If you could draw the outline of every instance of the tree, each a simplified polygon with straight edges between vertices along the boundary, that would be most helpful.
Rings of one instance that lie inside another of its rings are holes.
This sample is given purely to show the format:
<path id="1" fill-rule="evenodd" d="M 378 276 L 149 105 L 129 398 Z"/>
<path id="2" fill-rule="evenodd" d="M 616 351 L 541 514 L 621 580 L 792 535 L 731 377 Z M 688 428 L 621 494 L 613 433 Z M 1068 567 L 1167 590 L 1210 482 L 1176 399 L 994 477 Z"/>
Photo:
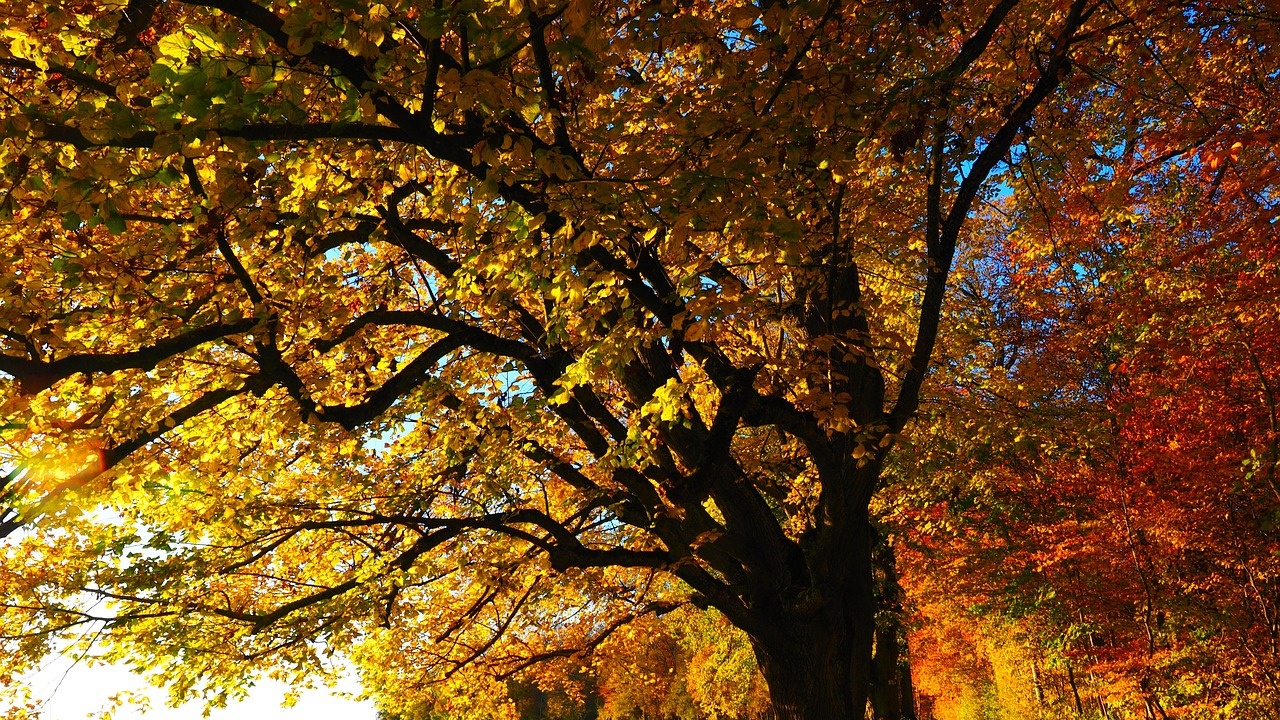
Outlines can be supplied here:
<path id="1" fill-rule="evenodd" d="M 967 716 L 947 701 L 981 698 L 1011 717 L 1092 716 L 1268 717 L 1275 712 L 1276 652 L 1273 601 L 1276 497 L 1264 459 L 1272 437 L 1267 387 L 1275 373 L 1274 345 L 1263 341 L 1242 351 L 1241 334 L 1264 339 L 1275 331 L 1271 243 L 1231 221 L 1231 192 L 1202 217 L 1192 197 L 1182 197 L 1175 212 L 1212 226 L 1184 256 L 1144 257 L 1165 218 L 1152 215 L 1110 267 L 1143 267 L 1141 275 L 1121 271 L 1088 302 L 1094 309 L 1059 327 L 1041 351 L 1061 359 L 1066 348 L 1095 347 L 1098 353 L 1076 353 L 1077 382 L 1109 367 L 1099 388 L 1070 402 L 1075 418 L 1046 418 L 1048 408 L 1061 408 L 1072 383 L 1060 375 L 1036 376 L 1031 356 L 1010 382 L 1048 386 L 1004 401 L 992 393 L 987 422 L 959 424 L 977 413 L 931 413 L 932 451 L 950 460 L 927 477 L 904 480 L 884 498 L 896 506 L 895 525 L 913 548 L 905 557 L 918 626 L 914 669 L 925 691 L 938 698 L 937 718 Z M 1186 183 L 1193 195 L 1212 185 L 1214 172 Z M 1218 295 L 1222 302 L 1204 303 L 1204 295 Z"/>
<path id="2" fill-rule="evenodd" d="M 1139 142 L 1090 141 L 1115 152 L 1023 167 L 1073 178 L 1074 192 L 1005 199 L 998 213 L 1005 232 L 989 233 L 959 263 L 959 296 L 952 305 L 943 363 L 966 369 L 965 380 L 937 389 L 910 460 L 898 455 L 897 483 L 879 499 L 912 551 L 902 554 L 919 625 L 917 677 L 938 700 L 938 717 L 964 716 L 948 700 L 985 694 L 1008 717 L 1270 717 L 1276 713 L 1275 577 L 1276 527 L 1274 384 L 1278 368 L 1273 181 L 1277 161 L 1269 131 L 1255 132 L 1251 118 L 1274 114 L 1272 92 L 1257 83 L 1254 63 L 1266 61 L 1266 52 L 1236 57 L 1230 78 L 1214 74 L 1214 42 L 1243 42 L 1220 25 L 1205 28 L 1203 53 L 1173 53 L 1163 41 L 1151 44 L 1161 72 L 1179 79 L 1175 95 L 1134 100 L 1126 126 L 1160 128 Z M 1202 108 L 1201 122 L 1173 122 L 1179 101 Z M 1236 98 L 1231 105 L 1201 101 L 1221 94 Z M 972 654 L 965 663 L 957 659 L 956 644 Z M 1127 207 L 1106 199 L 1127 195 Z"/>
<path id="3" fill-rule="evenodd" d="M 361 3 L 136 0 L 106 7 L 10 3 L 4 11 L 4 253 L 12 258 L 0 318 L 9 511 L 4 529 L 27 528 L 10 550 L 10 639 L 48 638 L 90 622 L 179 692 L 235 693 L 234 662 L 270 658 L 281 668 L 314 671 L 334 647 L 353 655 L 391 706 L 524 677 L 540 666 L 576 663 L 632 621 L 685 604 L 714 608 L 748 636 L 779 718 L 862 718 L 871 680 L 875 610 L 869 506 L 889 453 L 917 411 L 939 330 L 952 261 L 976 203 L 1030 181 L 1007 170 L 1030 151 L 1099 152 L 1068 131 L 1084 115 L 1121 134 L 1095 111 L 1172 81 L 1153 72 L 1144 43 L 1156 37 L 1193 46 L 1225 12 L 1228 35 L 1251 36 L 1263 22 L 1245 7 L 1088 2 L 1017 4 L 774 2 Z M 109 612 L 86 609 L 85 596 L 110 602 Z M 473 714 L 511 712 L 498 700 Z"/>

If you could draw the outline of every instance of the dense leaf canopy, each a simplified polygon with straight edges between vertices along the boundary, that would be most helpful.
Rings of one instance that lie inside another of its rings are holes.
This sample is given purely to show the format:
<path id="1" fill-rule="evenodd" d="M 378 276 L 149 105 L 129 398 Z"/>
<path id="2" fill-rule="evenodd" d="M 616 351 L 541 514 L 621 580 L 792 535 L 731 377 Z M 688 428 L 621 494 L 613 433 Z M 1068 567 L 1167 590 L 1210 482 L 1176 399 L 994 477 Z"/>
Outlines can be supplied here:
<path id="1" fill-rule="evenodd" d="M 659 614 L 687 613 L 682 628 L 662 630 L 674 662 L 696 674 L 695 637 L 737 669 L 735 699 L 696 690 L 685 700 L 709 715 L 759 707 L 758 662 L 778 718 L 860 718 L 890 643 L 873 637 L 886 576 L 873 574 L 870 504 L 888 469 L 903 483 L 959 443 L 947 418 L 898 452 L 924 397 L 949 397 L 976 416 L 992 410 L 982 393 L 1042 391 L 1021 401 L 1051 414 L 1130 401 L 1070 361 L 1108 339 L 1152 363 L 1192 287 L 1179 289 L 1179 264 L 1150 275 L 1134 264 L 1211 244 L 1226 265 L 1270 232 L 1275 21 L 1254 7 L 1130 2 L 993 3 L 645 0 L 369 1 L 135 0 L 121 4 L 9 2 L 0 12 L 0 152 L 5 170 L 0 207 L 0 395 L 5 463 L 0 638 L 10 673 L 81 632 L 187 695 L 224 699 L 243 691 L 247 665 L 298 678 L 328 671 L 335 650 L 354 660 L 389 711 L 434 707 L 476 717 L 507 717 L 519 688 L 570 688 L 598 657 L 641 674 L 658 655 L 628 653 Z M 1158 283 L 1166 310 L 1115 326 L 1078 320 L 1090 303 L 1135 303 L 1143 283 Z M 1175 208 L 1192 193 L 1229 194 L 1241 236 L 1215 236 L 1202 210 Z M 1247 366 L 1271 397 L 1270 439 L 1252 476 L 1274 478 L 1276 420 L 1270 355 Z M 1135 381 L 1132 403 L 1161 391 Z M 949 278 L 960 284 L 962 301 L 946 304 Z M 926 382 L 942 328 L 940 369 Z M 928 507 L 928 486 L 904 491 Z"/>

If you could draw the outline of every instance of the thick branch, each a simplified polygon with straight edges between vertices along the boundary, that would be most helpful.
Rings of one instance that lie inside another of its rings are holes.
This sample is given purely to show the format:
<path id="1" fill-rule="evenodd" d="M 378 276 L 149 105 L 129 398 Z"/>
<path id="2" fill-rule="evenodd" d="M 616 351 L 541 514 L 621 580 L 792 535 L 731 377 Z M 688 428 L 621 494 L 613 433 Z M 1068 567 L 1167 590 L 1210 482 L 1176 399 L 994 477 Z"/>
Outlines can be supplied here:
<path id="1" fill-rule="evenodd" d="M 946 286 L 960 231 L 981 188 L 996 165 L 1008 151 L 1017 135 L 1043 101 L 1055 91 L 1070 69 L 1069 50 L 1073 35 L 1087 19 L 1084 0 L 1077 0 L 1072 6 L 1064 25 L 1055 42 L 1052 56 L 1033 87 L 1017 106 L 979 154 L 957 191 L 952 206 L 938 229 L 936 239 L 928 249 L 930 263 L 912 358 L 895 406 L 891 414 L 891 431 L 900 431 L 914 414 L 919 404 L 919 396 L 937 338 Z M 935 165 L 930 184 L 941 187 L 941 170 Z M 931 187 L 930 192 L 941 192 Z"/>
<path id="2" fill-rule="evenodd" d="M 239 128 L 211 127 L 201 129 L 226 138 L 234 138 L 252 141 L 290 141 L 332 139 L 359 140 L 380 140 L 402 142 L 412 142 L 411 138 L 400 129 L 388 126 L 364 123 L 331 123 L 318 122 L 297 124 L 275 123 L 247 124 Z M 99 147 L 110 147 L 130 149 L 152 149 L 161 133 L 151 130 L 140 131 L 128 136 L 91 141 L 78 127 L 35 120 L 32 125 L 38 139 L 70 144 L 80 149 Z"/>
<path id="3" fill-rule="evenodd" d="M 101 354 L 76 354 L 51 362 L 0 355 L 0 371 L 17 378 L 22 394 L 34 394 L 47 389 L 57 382 L 78 373 L 94 374 L 114 372 L 125 369 L 152 370 L 163 361 L 204 344 L 230 336 L 248 332 L 256 326 L 255 319 L 245 319 L 234 323 L 205 326 L 133 351 Z"/>

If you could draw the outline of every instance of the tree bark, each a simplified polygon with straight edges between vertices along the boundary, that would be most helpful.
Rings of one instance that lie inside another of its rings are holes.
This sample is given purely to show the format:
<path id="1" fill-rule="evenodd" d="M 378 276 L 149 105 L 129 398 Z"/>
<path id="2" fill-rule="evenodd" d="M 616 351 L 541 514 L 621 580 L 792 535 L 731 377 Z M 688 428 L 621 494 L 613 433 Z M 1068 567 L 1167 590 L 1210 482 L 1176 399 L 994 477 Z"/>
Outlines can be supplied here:
<path id="1" fill-rule="evenodd" d="M 1077 684 L 1071 664 L 1068 662 L 1066 666 L 1068 680 L 1072 693 L 1077 716 L 1084 717 L 1084 709 Z"/>
<path id="2" fill-rule="evenodd" d="M 876 632 L 874 664 L 870 690 L 871 705 L 876 720 L 902 720 L 904 716 L 902 705 L 901 677 L 899 672 L 900 652 L 897 635 L 898 627 L 897 619 L 887 620 L 882 618 Z"/>
<path id="3" fill-rule="evenodd" d="M 914 717 L 914 713 L 909 661 L 905 654 L 901 641 L 901 591 L 896 572 L 896 559 L 892 548 L 885 539 L 880 539 L 873 551 L 874 568 L 877 573 L 878 607 L 873 668 L 870 691 L 871 706 L 876 720 L 903 720 Z"/>
<path id="4" fill-rule="evenodd" d="M 769 638 L 752 638 L 757 660 L 768 686 L 776 720 L 865 720 L 872 671 L 875 618 L 869 523 L 864 520 L 842 533 L 844 541 L 817 554 L 816 558 L 838 550 L 831 560 L 840 562 L 813 591 L 818 596 L 804 597 L 790 604 L 773 625 L 783 631 Z"/>
<path id="5" fill-rule="evenodd" d="M 899 663 L 901 702 L 904 720 L 915 720 L 919 718 L 916 707 L 914 685 L 909 658 Z"/>

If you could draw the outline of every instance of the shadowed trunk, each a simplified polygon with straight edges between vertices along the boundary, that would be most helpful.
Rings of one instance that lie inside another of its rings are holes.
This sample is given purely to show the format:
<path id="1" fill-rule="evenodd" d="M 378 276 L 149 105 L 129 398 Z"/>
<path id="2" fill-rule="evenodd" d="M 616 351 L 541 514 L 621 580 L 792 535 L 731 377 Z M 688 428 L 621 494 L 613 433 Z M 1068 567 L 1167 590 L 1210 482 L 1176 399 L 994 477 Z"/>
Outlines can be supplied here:
<path id="1" fill-rule="evenodd" d="M 908 658 L 899 663 L 899 685 L 902 711 L 904 720 L 917 720 L 918 716 L 915 703 L 915 693 L 910 662 Z"/>
<path id="2" fill-rule="evenodd" d="M 874 569 L 876 574 L 878 595 L 874 656 L 870 687 L 870 701 L 876 720 L 915 720 L 914 693 L 909 662 L 902 641 L 901 615 L 901 592 L 896 573 L 896 562 L 893 550 L 885 539 L 876 544 L 873 556 Z"/>
<path id="3" fill-rule="evenodd" d="M 852 542 L 844 559 L 847 564 L 837 581 L 822 589 L 827 601 L 813 600 L 819 607 L 808 609 L 804 600 L 777 623 L 787 642 L 769 642 L 753 639 L 758 662 L 769 687 L 776 720 L 863 720 L 869 694 L 873 660 L 874 608 L 868 526 L 864 523 L 851 534 Z"/>

